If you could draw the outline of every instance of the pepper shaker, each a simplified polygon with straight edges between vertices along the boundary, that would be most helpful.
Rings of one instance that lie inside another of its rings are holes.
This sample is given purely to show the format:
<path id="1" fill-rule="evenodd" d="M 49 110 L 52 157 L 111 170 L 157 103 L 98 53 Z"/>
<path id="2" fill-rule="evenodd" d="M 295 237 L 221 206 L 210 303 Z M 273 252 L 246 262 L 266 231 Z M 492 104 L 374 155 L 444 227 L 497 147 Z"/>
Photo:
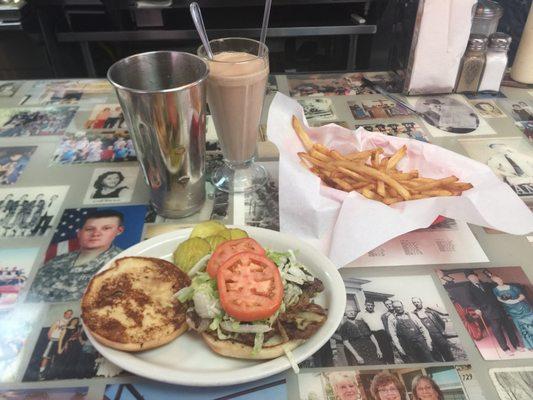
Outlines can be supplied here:
<path id="1" fill-rule="evenodd" d="M 459 93 L 468 92 L 477 92 L 483 72 L 486 60 L 487 37 L 479 34 L 472 34 L 469 39 L 467 48 L 462 59 L 455 91 Z"/>

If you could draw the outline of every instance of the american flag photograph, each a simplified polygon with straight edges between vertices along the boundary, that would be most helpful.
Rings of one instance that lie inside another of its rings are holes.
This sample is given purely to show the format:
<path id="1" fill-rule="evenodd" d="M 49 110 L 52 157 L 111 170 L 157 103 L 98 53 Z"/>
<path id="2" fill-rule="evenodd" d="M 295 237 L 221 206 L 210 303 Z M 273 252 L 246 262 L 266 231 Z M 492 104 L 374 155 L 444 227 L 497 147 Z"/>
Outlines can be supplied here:
<path id="1" fill-rule="evenodd" d="M 124 228 L 124 232 L 120 235 L 116 237 L 113 243 L 122 249 L 125 249 L 139 242 L 141 238 L 145 218 L 147 211 L 147 206 L 143 205 L 135 206 L 97 207 L 65 209 L 45 256 L 45 262 L 59 255 L 68 253 L 79 249 L 78 239 L 77 235 L 84 222 L 87 215 L 99 210 L 111 210 L 118 211 L 123 214 L 124 218 L 123 224 Z"/>

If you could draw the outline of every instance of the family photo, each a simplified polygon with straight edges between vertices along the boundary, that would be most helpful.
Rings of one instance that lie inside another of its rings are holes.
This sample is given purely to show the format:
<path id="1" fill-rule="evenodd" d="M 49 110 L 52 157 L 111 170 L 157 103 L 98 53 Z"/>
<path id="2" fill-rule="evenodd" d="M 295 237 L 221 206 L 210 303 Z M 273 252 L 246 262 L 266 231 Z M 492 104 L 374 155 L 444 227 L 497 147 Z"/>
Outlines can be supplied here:
<path id="1" fill-rule="evenodd" d="M 126 131 L 127 128 L 122 110 L 119 104 L 99 104 L 93 109 L 89 118 L 85 123 L 84 128 L 91 131 L 115 131 L 119 130 Z"/>
<path id="2" fill-rule="evenodd" d="M 132 197 L 139 172 L 139 168 L 136 166 L 133 167 L 115 168 L 99 168 L 94 170 L 87 192 L 84 199 L 84 204 L 124 203 L 130 201 Z"/>
<path id="3" fill-rule="evenodd" d="M 359 102 L 349 101 L 348 105 L 355 120 L 362 119 L 385 119 L 413 115 L 410 111 L 403 107 L 389 100 L 383 99 L 378 100 L 372 100 Z"/>
<path id="4" fill-rule="evenodd" d="M 379 124 L 375 124 L 355 125 L 354 129 L 361 127 L 368 131 L 375 132 L 380 132 L 389 136 L 393 136 L 398 137 L 415 139 L 424 142 L 430 142 L 428 134 L 424 130 L 417 122 L 400 122 L 402 123 Z"/>
<path id="5" fill-rule="evenodd" d="M 53 135 L 58 136 L 63 135 L 77 112 L 78 107 L 70 106 L 64 107 L 32 108 L 22 108 L 0 109 L 0 137 L 38 136 L 49 136 Z"/>
<path id="6" fill-rule="evenodd" d="M 410 276 L 398 276 L 382 278 L 358 278 L 354 269 L 342 273 L 347 293 L 347 304 L 343 320 L 336 332 L 326 345 L 303 363 L 307 367 L 318 367 L 421 363 L 448 362 L 466 360 L 466 355 L 455 331 L 448 312 L 445 308 L 430 275 Z"/>
<path id="7" fill-rule="evenodd" d="M 507 138 L 483 139 L 464 139 L 459 141 L 469 156 L 474 159 L 488 165 L 496 175 L 509 185 L 518 196 L 525 197 L 533 195 L 533 145 L 524 138 L 511 137 Z"/>
<path id="8" fill-rule="evenodd" d="M 47 250 L 44 263 L 38 270 L 26 299 L 28 301 L 62 302 L 76 300 L 80 298 L 93 275 L 111 259 L 127 248 L 139 242 L 141 238 L 147 207 L 142 205 L 139 206 L 124 206 L 70 209 L 65 210 L 58 225 L 57 229 Z"/>
<path id="9" fill-rule="evenodd" d="M 68 186 L 52 186 L 50 187 L 36 187 L 20 188 L 0 189 L 0 238 L 17 237 L 42 236 L 51 230 L 64 198 L 68 189 Z"/>
<path id="10" fill-rule="evenodd" d="M 128 134 L 124 132 L 111 133 L 107 134 L 78 132 L 76 133 L 68 133 L 63 136 L 59 145 L 52 156 L 51 164 L 77 164 L 86 163 L 109 162 L 136 161 L 136 154 L 132 140 Z"/>
<path id="11" fill-rule="evenodd" d="M 5 309 L 14 306 L 18 301 L 20 292 L 25 285 L 28 279 L 39 250 L 38 248 L 21 248 L 19 249 L 0 249 L 0 312 Z"/>
<path id="12" fill-rule="evenodd" d="M 503 100 L 499 100 L 499 103 L 509 116 L 511 116 L 515 121 L 519 121 L 523 122 L 528 121 L 533 121 L 533 103 L 528 101 L 519 101 Z"/>
<path id="13" fill-rule="evenodd" d="M 25 146 L 23 147 L 0 147 L 0 184 L 7 185 L 16 183 L 22 172 L 28 164 L 32 155 L 35 151 L 37 147 L 35 146 Z"/>
<path id="14" fill-rule="evenodd" d="M 470 336 L 484 359 L 491 360 L 525 358 L 533 358 L 533 287 L 520 267 L 497 267 L 488 268 L 437 270 L 439 277 L 454 306 Z"/>
<path id="15" fill-rule="evenodd" d="M 459 367 L 448 366 L 444 367 L 410 368 L 401 368 L 377 370 L 343 370 L 327 372 L 302 372 L 297 376 L 300 400 L 442 400 L 446 399 L 463 400 L 471 399 L 458 371 Z"/>
<path id="16" fill-rule="evenodd" d="M 46 316 L 46 321 L 42 327 L 23 378 L 22 381 L 36 381 L 66 379 L 83 379 L 97 376 L 110 377 L 118 375 L 123 371 L 100 355 L 90 342 L 81 324 L 79 303 L 67 304 L 51 306 Z"/>

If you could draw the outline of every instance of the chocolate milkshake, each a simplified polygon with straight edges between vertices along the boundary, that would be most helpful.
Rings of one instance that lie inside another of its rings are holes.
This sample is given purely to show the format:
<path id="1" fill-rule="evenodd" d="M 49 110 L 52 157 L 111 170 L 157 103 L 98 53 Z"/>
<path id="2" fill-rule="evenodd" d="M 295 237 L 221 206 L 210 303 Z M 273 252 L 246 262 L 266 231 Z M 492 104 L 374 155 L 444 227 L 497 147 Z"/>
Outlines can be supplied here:
<path id="1" fill-rule="evenodd" d="M 269 71 L 268 56 L 260 58 L 255 54 L 238 51 L 223 51 L 214 55 L 214 59 L 209 61 L 210 72 L 207 83 L 207 97 L 210 110 L 212 114 L 220 143 L 225 159 L 235 167 L 250 160 L 253 156 L 255 151 L 262 108 Z"/>

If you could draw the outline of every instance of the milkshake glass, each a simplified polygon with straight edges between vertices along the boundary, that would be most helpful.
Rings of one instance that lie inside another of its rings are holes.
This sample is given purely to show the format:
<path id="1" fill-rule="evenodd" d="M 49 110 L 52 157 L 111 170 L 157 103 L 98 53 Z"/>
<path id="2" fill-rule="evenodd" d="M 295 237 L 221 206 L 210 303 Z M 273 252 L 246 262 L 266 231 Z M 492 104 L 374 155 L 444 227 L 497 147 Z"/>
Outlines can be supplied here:
<path id="1" fill-rule="evenodd" d="M 214 57 L 209 61 L 203 45 L 198 48 L 198 55 L 208 61 L 210 72 L 207 81 L 207 100 L 225 161 L 211 176 L 212 183 L 220 190 L 232 193 L 251 191 L 265 184 L 268 178 L 266 170 L 261 166 L 254 163 L 261 114 L 269 72 L 268 49 L 265 45 L 255 40 L 243 38 L 225 38 L 209 41 Z"/>

